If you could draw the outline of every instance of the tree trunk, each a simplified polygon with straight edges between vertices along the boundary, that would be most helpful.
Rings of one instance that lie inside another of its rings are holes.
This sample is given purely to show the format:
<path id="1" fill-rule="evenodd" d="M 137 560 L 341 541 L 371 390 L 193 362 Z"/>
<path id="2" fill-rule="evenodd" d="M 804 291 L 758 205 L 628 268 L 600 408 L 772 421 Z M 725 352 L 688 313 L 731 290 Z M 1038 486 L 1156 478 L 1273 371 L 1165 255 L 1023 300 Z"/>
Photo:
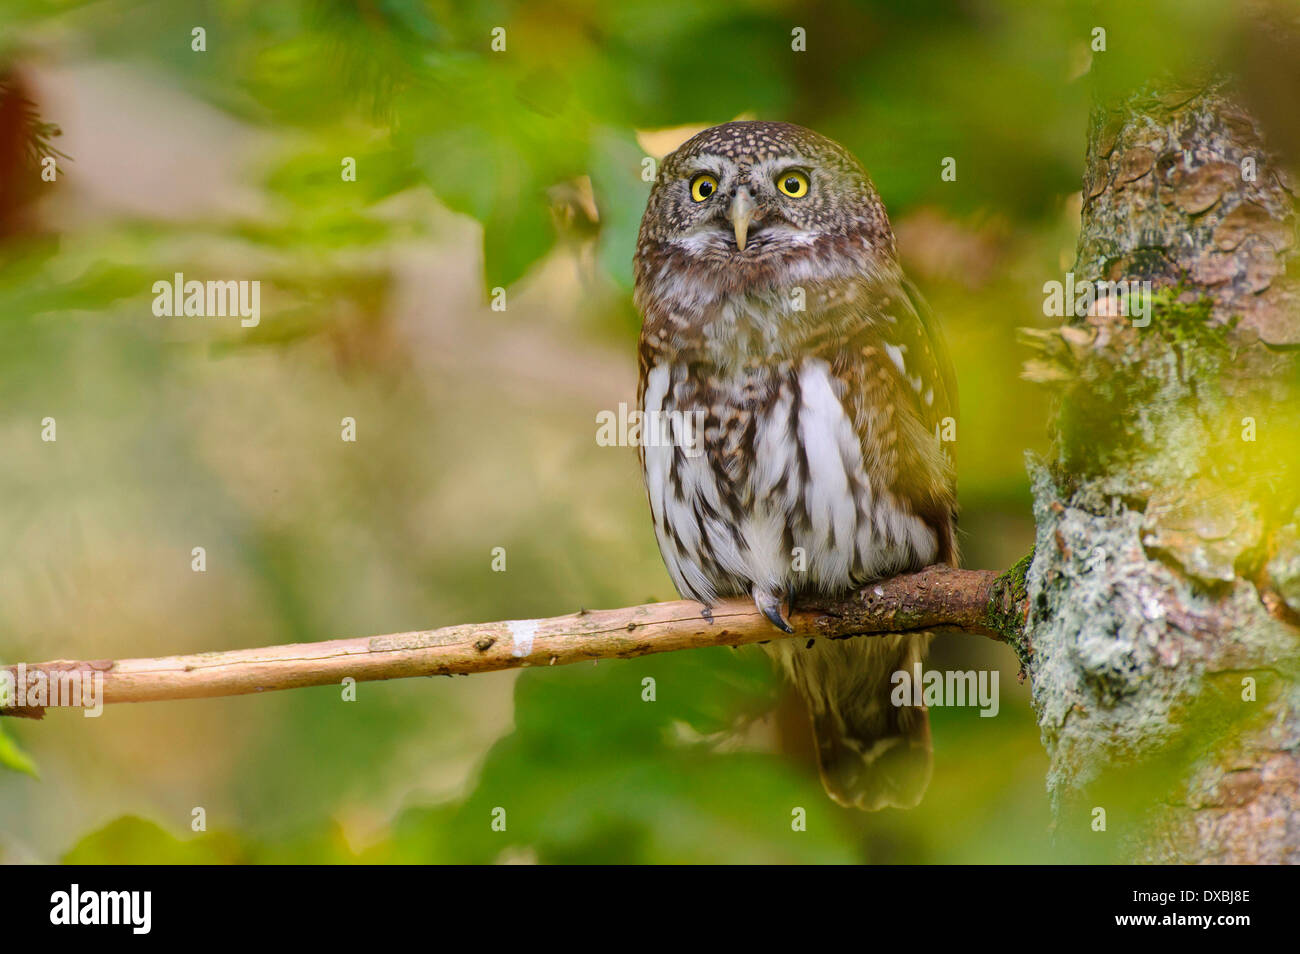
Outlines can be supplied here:
<path id="1" fill-rule="evenodd" d="M 1148 323 L 1129 302 L 1105 298 L 1050 332 L 1027 332 L 1039 352 L 1025 373 L 1057 391 L 1051 461 L 1030 460 L 1037 531 L 1035 553 L 1026 578 L 1033 701 L 1051 762 L 1048 784 L 1060 831 L 1106 847 L 1097 854 L 1111 859 L 1178 862 L 1300 862 L 1300 517 L 1297 473 L 1300 433 L 1296 383 L 1300 322 L 1292 182 L 1268 147 L 1260 125 L 1227 82 L 1215 79 L 1193 88 L 1148 89 L 1095 108 L 1089 136 L 1075 280 L 1149 280 L 1155 292 Z"/>

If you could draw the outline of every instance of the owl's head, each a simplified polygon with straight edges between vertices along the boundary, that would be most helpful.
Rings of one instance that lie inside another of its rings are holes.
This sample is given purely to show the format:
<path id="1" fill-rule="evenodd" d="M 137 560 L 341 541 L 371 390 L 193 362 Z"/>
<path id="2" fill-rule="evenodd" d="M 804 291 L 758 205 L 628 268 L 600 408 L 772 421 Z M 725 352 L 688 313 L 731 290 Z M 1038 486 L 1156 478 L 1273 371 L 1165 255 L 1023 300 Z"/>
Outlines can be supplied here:
<path id="1" fill-rule="evenodd" d="M 863 256 L 893 259 L 893 238 L 882 203 L 860 163 L 838 143 L 808 129 L 787 123 L 739 121 L 713 127 L 697 134 L 663 160 L 642 223 L 637 258 L 665 259 L 758 278 L 809 256 L 853 258 L 860 268 Z"/>

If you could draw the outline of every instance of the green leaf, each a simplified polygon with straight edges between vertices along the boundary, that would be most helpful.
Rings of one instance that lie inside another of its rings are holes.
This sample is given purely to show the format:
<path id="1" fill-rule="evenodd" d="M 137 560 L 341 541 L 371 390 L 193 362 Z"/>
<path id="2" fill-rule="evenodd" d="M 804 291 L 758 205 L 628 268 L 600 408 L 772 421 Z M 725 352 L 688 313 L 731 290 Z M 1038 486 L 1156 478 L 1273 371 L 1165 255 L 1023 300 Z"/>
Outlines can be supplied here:
<path id="1" fill-rule="evenodd" d="M 6 733 L 2 724 L 0 724 L 0 766 L 38 778 L 39 774 L 35 762 Z"/>
<path id="2" fill-rule="evenodd" d="M 641 217 L 649 195 L 651 183 L 642 179 L 642 162 L 646 156 L 631 134 L 602 129 L 594 138 L 591 162 L 591 177 L 600 217 L 599 253 L 601 262 L 610 275 L 626 290 L 631 290 L 633 282 L 632 265 Z"/>
<path id="3" fill-rule="evenodd" d="M 130 814 L 116 819 L 82 838 L 61 860 L 66 864 L 101 864 L 112 865 L 135 864 L 195 865 L 234 864 L 335 864 L 355 862 L 358 858 L 348 847 L 338 824 L 328 823 L 301 834 L 266 843 L 223 831 L 208 832 L 181 839 L 154 822 Z"/>

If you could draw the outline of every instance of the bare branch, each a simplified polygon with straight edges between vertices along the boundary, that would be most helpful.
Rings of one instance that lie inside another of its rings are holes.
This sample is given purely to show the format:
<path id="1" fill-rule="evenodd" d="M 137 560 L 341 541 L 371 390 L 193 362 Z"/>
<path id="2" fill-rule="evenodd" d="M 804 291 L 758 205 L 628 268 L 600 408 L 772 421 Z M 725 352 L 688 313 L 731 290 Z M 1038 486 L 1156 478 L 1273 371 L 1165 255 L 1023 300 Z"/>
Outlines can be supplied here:
<path id="1" fill-rule="evenodd" d="M 104 703 L 206 698 L 340 683 L 347 676 L 359 681 L 487 672 L 530 666 L 558 665 L 603 658 L 631 658 L 648 654 L 714 646 L 737 646 L 779 639 L 844 638 L 874 634 L 954 629 L 1009 642 L 1024 656 L 1021 631 L 1023 616 L 1023 562 L 1007 574 L 938 566 L 876 583 L 845 599 L 804 601 L 791 614 L 794 635 L 779 633 L 747 600 L 720 600 L 706 617 L 699 603 L 682 601 L 579 613 L 554 618 L 457 625 L 434 630 L 258 648 L 152 658 L 90 661 L 55 661 L 0 669 L 11 674 L 15 683 L 39 670 L 52 680 L 62 673 L 102 674 Z M 0 714 L 41 717 L 40 706 L 0 709 Z"/>

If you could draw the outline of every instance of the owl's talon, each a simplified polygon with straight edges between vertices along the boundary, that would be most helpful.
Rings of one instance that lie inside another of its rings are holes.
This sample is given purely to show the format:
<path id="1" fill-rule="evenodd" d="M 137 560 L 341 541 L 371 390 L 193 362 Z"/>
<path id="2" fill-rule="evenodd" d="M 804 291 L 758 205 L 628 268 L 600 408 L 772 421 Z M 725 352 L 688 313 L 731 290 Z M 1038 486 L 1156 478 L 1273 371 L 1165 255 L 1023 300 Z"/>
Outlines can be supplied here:
<path id="1" fill-rule="evenodd" d="M 711 624 L 713 623 L 714 619 L 711 607 L 701 603 L 701 615 L 704 620 Z"/>
<path id="2" fill-rule="evenodd" d="M 765 591 L 761 591 L 756 588 L 752 593 L 757 608 L 774 626 L 788 634 L 793 634 L 795 631 L 784 614 L 782 603 L 776 596 Z"/>

